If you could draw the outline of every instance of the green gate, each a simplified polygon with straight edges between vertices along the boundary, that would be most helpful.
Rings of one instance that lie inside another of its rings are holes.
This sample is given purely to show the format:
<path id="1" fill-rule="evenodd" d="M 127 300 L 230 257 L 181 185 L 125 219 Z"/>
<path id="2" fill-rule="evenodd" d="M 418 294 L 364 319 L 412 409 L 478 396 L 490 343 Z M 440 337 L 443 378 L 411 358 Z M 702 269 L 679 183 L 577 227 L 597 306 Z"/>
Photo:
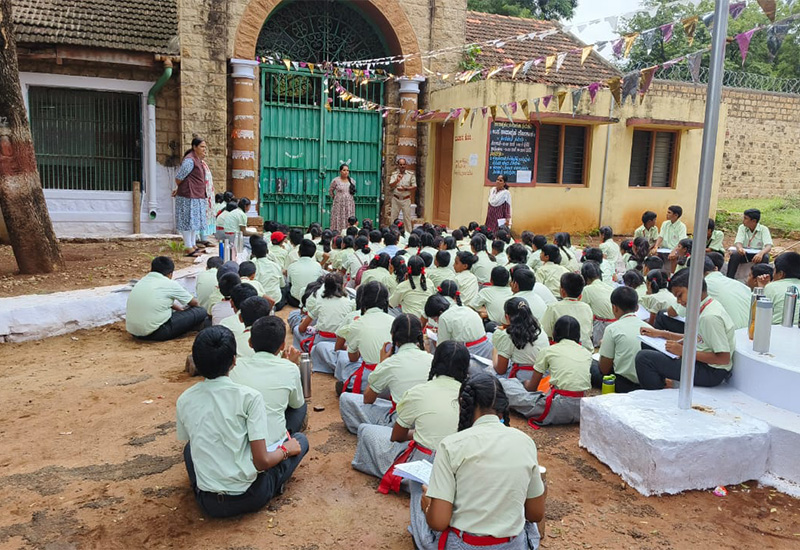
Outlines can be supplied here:
<path id="1" fill-rule="evenodd" d="M 288 225 L 306 227 L 315 220 L 327 227 L 330 221 L 331 200 L 328 194 L 330 183 L 338 174 L 340 164 L 349 163 L 351 176 L 356 182 L 356 216 L 378 220 L 380 208 L 383 126 L 381 113 L 360 108 L 361 104 L 341 100 L 335 91 L 333 78 L 304 69 L 288 71 L 273 65 L 261 65 L 261 108 L 260 182 L 261 214 L 265 220 L 274 220 Z M 338 80 L 339 84 L 353 94 L 376 103 L 382 103 L 384 84 L 377 82 L 362 84 L 346 80 Z M 329 111 L 326 107 L 329 96 L 332 100 Z"/>

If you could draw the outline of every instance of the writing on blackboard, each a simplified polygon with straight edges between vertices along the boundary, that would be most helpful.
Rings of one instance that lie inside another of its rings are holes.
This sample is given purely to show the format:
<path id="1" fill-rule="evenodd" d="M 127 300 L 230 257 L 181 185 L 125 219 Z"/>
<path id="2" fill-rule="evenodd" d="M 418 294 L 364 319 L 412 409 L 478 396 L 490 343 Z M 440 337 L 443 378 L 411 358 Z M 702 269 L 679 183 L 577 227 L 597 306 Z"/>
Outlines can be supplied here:
<path id="1" fill-rule="evenodd" d="M 489 157 L 487 165 L 487 179 L 491 182 L 495 181 L 498 175 L 503 175 L 507 183 L 530 183 L 534 167 L 534 151 L 536 135 L 536 128 L 533 124 L 493 121 L 489 133 Z"/>

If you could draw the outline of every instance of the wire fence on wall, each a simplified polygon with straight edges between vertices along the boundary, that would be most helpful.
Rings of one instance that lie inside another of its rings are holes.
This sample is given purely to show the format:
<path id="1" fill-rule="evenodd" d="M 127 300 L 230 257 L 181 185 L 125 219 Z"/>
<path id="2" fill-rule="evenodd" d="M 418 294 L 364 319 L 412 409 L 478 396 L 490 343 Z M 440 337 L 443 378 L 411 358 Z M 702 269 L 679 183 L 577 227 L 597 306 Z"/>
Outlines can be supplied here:
<path id="1" fill-rule="evenodd" d="M 727 87 L 763 91 L 775 92 L 800 95 L 800 79 L 787 79 L 736 71 L 724 71 L 723 86 Z M 692 78 L 687 64 L 678 64 L 671 67 L 659 70 L 656 74 L 656 79 L 686 82 L 692 82 Z M 698 83 L 708 84 L 709 69 L 705 67 L 700 67 Z"/>

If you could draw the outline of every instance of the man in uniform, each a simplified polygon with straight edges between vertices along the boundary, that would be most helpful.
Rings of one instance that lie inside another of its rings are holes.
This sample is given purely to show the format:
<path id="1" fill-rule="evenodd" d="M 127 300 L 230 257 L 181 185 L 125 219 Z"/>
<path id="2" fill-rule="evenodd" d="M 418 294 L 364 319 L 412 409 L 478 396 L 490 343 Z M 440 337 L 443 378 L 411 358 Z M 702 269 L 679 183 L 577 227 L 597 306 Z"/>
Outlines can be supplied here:
<path id="1" fill-rule="evenodd" d="M 413 228 L 413 224 L 410 205 L 415 198 L 417 186 L 415 174 L 411 171 L 407 171 L 407 161 L 403 158 L 397 159 L 397 168 L 391 175 L 389 179 L 389 186 L 392 194 L 391 205 L 391 219 L 396 220 L 401 210 L 403 214 L 403 221 L 405 229 L 410 232 Z"/>

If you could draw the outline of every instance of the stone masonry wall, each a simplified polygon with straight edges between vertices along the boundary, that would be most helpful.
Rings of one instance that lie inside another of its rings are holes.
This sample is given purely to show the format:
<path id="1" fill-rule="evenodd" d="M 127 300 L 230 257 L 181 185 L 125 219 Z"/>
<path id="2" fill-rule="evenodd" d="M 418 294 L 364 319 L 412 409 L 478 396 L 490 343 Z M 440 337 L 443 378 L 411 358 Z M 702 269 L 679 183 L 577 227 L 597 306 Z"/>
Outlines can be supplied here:
<path id="1" fill-rule="evenodd" d="M 728 107 L 719 198 L 764 198 L 800 195 L 800 96 L 795 95 L 739 89 L 723 88 L 723 101 Z M 661 81 L 657 81 L 649 94 L 668 96 L 680 95 L 703 100 L 706 90 L 705 85 Z"/>

